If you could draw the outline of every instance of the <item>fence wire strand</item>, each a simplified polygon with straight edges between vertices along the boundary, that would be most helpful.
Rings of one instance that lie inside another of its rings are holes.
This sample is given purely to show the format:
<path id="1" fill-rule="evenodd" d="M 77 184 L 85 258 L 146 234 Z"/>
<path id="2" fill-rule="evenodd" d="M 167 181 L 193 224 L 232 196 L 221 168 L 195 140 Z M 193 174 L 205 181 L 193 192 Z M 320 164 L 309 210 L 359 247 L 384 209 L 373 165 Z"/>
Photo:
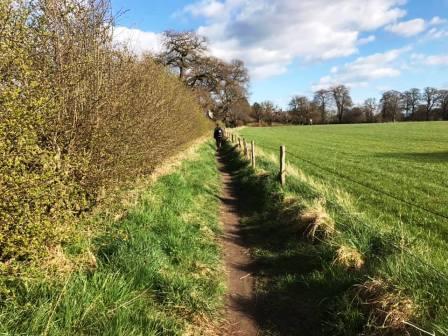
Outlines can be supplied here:
<path id="1" fill-rule="evenodd" d="M 320 169 L 341 178 L 363 187 L 370 190 L 382 195 L 386 196 L 402 203 L 418 209 L 420 210 L 441 218 L 448 221 L 448 216 L 438 212 L 435 212 L 431 210 L 419 205 L 403 199 L 389 192 L 375 188 L 369 185 L 356 180 L 349 177 L 343 174 L 328 168 L 319 165 L 307 159 L 298 156 L 294 154 L 287 151 L 287 155 L 292 157 L 296 159 L 307 163 L 310 165 Z M 261 148 L 265 148 L 271 150 L 278 151 L 280 148 L 275 148 L 268 146 L 260 146 Z"/>
<path id="2" fill-rule="evenodd" d="M 343 174 L 339 173 L 327 168 L 322 167 L 315 163 L 306 159 L 297 156 L 287 151 L 287 155 L 299 160 L 306 162 L 311 165 L 316 167 L 320 169 L 359 185 L 375 192 L 389 197 L 403 203 L 438 217 L 448 220 L 448 216 L 435 212 L 408 201 L 399 198 L 394 195 L 372 187 L 361 182 L 352 179 Z M 411 250 L 402 246 L 392 245 L 390 246 L 401 253 L 405 253 L 421 264 L 421 265 L 429 268 L 443 279 L 448 282 L 448 273 L 441 271 L 432 265 L 421 259 L 421 257 L 414 254 Z M 270 146 L 264 145 L 260 146 L 258 143 L 258 147 L 263 150 L 266 149 L 274 151 L 280 151 L 280 145 L 276 148 Z"/>

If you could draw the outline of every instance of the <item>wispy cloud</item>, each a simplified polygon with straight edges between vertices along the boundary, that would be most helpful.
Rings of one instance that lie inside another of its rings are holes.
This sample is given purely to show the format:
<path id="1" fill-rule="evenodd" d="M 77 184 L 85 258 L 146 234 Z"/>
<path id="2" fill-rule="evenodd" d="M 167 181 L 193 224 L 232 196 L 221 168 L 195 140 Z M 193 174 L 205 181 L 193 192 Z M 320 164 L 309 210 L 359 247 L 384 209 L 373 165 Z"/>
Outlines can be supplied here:
<path id="1" fill-rule="evenodd" d="M 334 67 L 331 71 L 330 75 L 322 77 L 319 82 L 313 86 L 313 90 L 324 88 L 338 84 L 344 84 L 350 87 L 364 87 L 368 86 L 370 82 L 378 79 L 385 78 L 398 77 L 401 73 L 400 66 L 398 63 L 400 56 L 409 51 L 410 47 L 399 49 L 395 49 L 382 53 L 377 53 L 369 56 L 356 58 L 355 62 L 347 63 L 341 67 Z"/>
<path id="2" fill-rule="evenodd" d="M 425 20 L 418 18 L 420 19 L 415 19 L 407 21 L 397 23 L 386 26 L 385 30 L 401 36 L 407 37 L 411 37 L 421 33 L 426 30 L 426 24 Z"/>
<path id="3" fill-rule="evenodd" d="M 444 19 L 438 16 L 434 16 L 436 17 L 433 17 L 429 23 L 431 25 L 435 26 L 444 24 L 448 22 L 448 20 L 446 19 Z"/>
<path id="4" fill-rule="evenodd" d="M 438 66 L 448 66 L 448 54 L 436 55 L 429 55 L 416 53 L 411 56 L 412 61 L 417 65 Z"/>
<path id="5" fill-rule="evenodd" d="M 444 38 L 448 38 L 448 29 L 442 28 L 436 28 L 434 27 L 429 30 L 425 36 L 425 39 L 434 40 L 442 39 Z"/>
<path id="6" fill-rule="evenodd" d="M 425 37 L 431 39 L 437 39 L 442 38 L 448 36 L 448 32 L 443 26 L 447 24 L 448 20 L 445 19 L 438 16 L 434 16 L 431 20 L 427 21 L 423 19 L 419 18 L 407 21 L 399 22 L 385 26 L 385 30 L 395 34 L 399 36 L 406 37 L 412 37 L 427 31 Z"/>

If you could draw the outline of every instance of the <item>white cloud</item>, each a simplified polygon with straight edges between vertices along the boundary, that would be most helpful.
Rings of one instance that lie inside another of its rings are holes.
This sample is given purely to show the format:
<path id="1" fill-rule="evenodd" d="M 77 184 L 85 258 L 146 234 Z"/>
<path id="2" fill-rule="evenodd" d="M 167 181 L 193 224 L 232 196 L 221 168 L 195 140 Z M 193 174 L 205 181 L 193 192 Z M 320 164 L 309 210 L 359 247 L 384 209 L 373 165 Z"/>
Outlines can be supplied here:
<path id="1" fill-rule="evenodd" d="M 439 39 L 448 38 L 448 28 L 447 26 L 448 20 L 435 15 L 430 21 L 426 22 L 421 19 L 412 20 L 404 23 L 405 25 L 398 24 L 386 27 L 386 30 L 392 31 L 395 30 L 394 32 L 399 35 L 410 37 L 416 35 L 425 30 L 428 29 L 421 40 L 421 41 L 430 40 L 435 40 Z M 422 20 L 411 26 L 409 23 L 418 20 Z M 401 29 L 401 32 L 398 31 Z"/>
<path id="2" fill-rule="evenodd" d="M 422 32 L 426 29 L 426 25 L 425 20 L 421 19 L 414 19 L 412 20 L 406 21 L 386 26 L 385 30 L 396 34 L 401 36 L 408 37 L 414 36 Z"/>
<path id="3" fill-rule="evenodd" d="M 271 63 L 272 64 L 261 65 L 253 69 L 252 74 L 253 77 L 259 79 L 266 79 L 272 76 L 283 74 L 287 72 L 287 67 L 279 64 Z"/>
<path id="4" fill-rule="evenodd" d="M 431 25 L 440 25 L 444 24 L 448 22 L 447 20 L 439 17 L 440 16 L 436 16 L 434 17 L 433 17 L 431 21 L 428 23 Z"/>
<path id="5" fill-rule="evenodd" d="M 215 0 L 201 0 L 203 1 L 186 6 L 182 12 L 190 14 L 194 16 L 203 16 L 209 18 L 217 17 L 222 15 L 224 10 L 226 9 L 223 3 Z"/>
<path id="6" fill-rule="evenodd" d="M 433 40 L 440 39 L 448 37 L 448 30 L 446 29 L 431 28 L 427 33 L 425 36 L 428 39 Z"/>
<path id="7" fill-rule="evenodd" d="M 426 64 L 429 65 L 448 65 L 448 55 L 434 55 L 432 56 L 428 56 L 425 61 Z"/>
<path id="8" fill-rule="evenodd" d="M 348 63 L 340 67 L 333 67 L 329 76 L 322 77 L 318 83 L 313 86 L 313 90 L 324 88 L 338 84 L 344 84 L 350 87 L 367 87 L 371 81 L 383 78 L 388 78 L 400 76 L 401 72 L 400 67 L 398 63 L 400 56 L 410 50 L 409 48 L 401 48 L 388 51 L 384 53 L 379 53 L 364 57 L 357 58 L 354 62 Z"/>
<path id="9" fill-rule="evenodd" d="M 411 55 L 411 59 L 414 66 L 448 66 L 448 54 L 434 55 L 428 55 L 420 53 L 416 53 Z"/>
<path id="10" fill-rule="evenodd" d="M 375 35 L 371 35 L 369 36 L 364 38 L 360 38 L 358 41 L 358 45 L 364 45 L 372 42 L 376 40 L 376 36 Z"/>
<path id="11" fill-rule="evenodd" d="M 420 53 L 412 53 L 410 57 L 413 62 L 417 62 L 422 61 L 425 57 L 425 55 Z"/>
<path id="12" fill-rule="evenodd" d="M 406 13 L 402 6 L 407 2 L 403 0 L 340 0 L 336 1 L 324 0 L 199 0 L 183 8 L 183 12 L 196 17 L 204 18 L 206 23 L 197 31 L 209 39 L 212 53 L 225 59 L 240 58 L 246 62 L 255 78 L 268 77 L 282 73 L 296 58 L 308 61 L 324 60 L 347 56 L 358 52 L 358 46 L 371 42 L 376 38 L 372 35 L 362 38 L 363 33 L 374 31 L 403 17 Z"/>
<path id="13" fill-rule="evenodd" d="M 138 29 L 134 29 L 121 26 L 114 28 L 113 39 L 115 44 L 119 45 L 123 45 L 129 48 L 138 54 L 149 52 L 155 53 L 160 52 L 161 48 L 161 35 L 156 33 L 150 32 L 145 32 Z"/>

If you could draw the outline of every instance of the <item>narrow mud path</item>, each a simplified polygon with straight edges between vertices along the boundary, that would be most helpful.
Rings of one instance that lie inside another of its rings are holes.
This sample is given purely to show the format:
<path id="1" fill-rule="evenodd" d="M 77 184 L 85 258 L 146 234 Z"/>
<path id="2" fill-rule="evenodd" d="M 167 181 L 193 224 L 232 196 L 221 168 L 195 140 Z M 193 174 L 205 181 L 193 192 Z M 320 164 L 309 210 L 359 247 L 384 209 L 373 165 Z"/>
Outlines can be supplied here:
<path id="1" fill-rule="evenodd" d="M 218 164 L 221 175 L 223 188 L 221 196 L 221 207 L 220 212 L 223 229 L 223 236 L 222 241 L 224 252 L 225 263 L 227 274 L 228 293 L 226 295 L 226 318 L 229 323 L 224 334 L 234 336 L 249 336 L 258 335 L 258 328 L 255 317 L 256 315 L 256 301 L 254 289 L 254 281 L 251 256 L 248 249 L 245 245 L 240 226 L 241 212 L 241 207 L 238 186 L 234 181 L 232 174 L 227 165 L 225 156 L 222 152 L 217 155 Z"/>

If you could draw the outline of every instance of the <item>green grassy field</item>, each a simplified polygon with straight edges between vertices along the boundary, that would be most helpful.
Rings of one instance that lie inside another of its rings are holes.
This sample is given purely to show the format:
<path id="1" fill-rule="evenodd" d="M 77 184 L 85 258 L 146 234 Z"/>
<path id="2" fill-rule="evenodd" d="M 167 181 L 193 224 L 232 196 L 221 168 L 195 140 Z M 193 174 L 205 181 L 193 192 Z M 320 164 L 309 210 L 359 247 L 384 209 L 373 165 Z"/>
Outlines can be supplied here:
<path id="1" fill-rule="evenodd" d="M 259 169 L 275 175 L 278 166 L 276 162 L 279 144 L 286 145 L 290 173 L 284 193 L 296 197 L 302 209 L 313 208 L 319 202 L 334 221 L 337 232 L 318 253 L 323 268 L 304 273 L 281 270 L 276 262 L 271 265 L 278 273 L 261 292 L 269 292 L 276 287 L 282 292 L 282 283 L 297 284 L 306 284 L 306 288 L 315 287 L 322 293 L 326 293 L 323 301 L 329 300 L 335 302 L 338 318 L 328 318 L 328 324 L 333 326 L 332 332 L 339 330 L 340 334 L 355 334 L 364 330 L 362 326 L 375 325 L 381 330 L 381 319 L 365 311 L 354 303 L 351 287 L 365 283 L 371 284 L 370 279 L 381 279 L 387 283 L 385 287 L 399 297 L 409 298 L 415 306 L 408 310 L 410 321 L 432 332 L 448 335 L 448 283 L 447 279 L 448 259 L 448 182 L 446 178 L 448 170 L 448 122 L 417 123 L 260 128 L 245 128 L 239 132 L 248 140 L 254 140 L 258 148 L 266 154 L 259 157 Z M 283 249 L 256 248 L 254 254 L 262 259 L 275 260 L 282 256 L 303 255 L 303 250 L 315 261 L 316 245 L 305 247 L 286 234 L 280 241 L 288 248 Z M 338 268 L 336 260 L 341 247 L 359 251 L 365 265 L 356 271 Z M 278 218 L 269 220 L 268 229 L 279 224 Z M 388 304 L 383 302 L 384 307 L 374 309 L 387 311 Z M 324 304 L 324 310 L 331 308 L 329 304 Z M 395 311 L 405 310 L 404 302 L 401 308 Z M 409 328 L 415 333 L 417 329 Z"/>
<path id="2" fill-rule="evenodd" d="M 218 200 L 215 195 L 219 193 L 220 183 L 214 161 L 214 149 L 208 143 L 174 172 L 160 178 L 144 190 L 136 189 L 138 204 L 126 208 L 126 216 L 117 219 L 100 213 L 88 230 L 95 230 L 90 248 L 96 258 L 96 267 L 84 270 L 63 271 L 67 264 L 63 262 L 81 246 L 63 246 L 65 257 L 59 261 L 57 275 L 50 278 L 38 273 L 20 277 L 0 277 L 1 284 L 10 290 L 4 298 L 0 293 L 0 335 L 173 335 L 200 334 L 194 327 L 211 329 L 211 320 L 216 318 L 222 303 L 224 288 L 220 249 L 217 240 L 220 231 L 218 219 Z"/>
<path id="3" fill-rule="evenodd" d="M 417 235 L 423 235 L 433 243 L 444 243 L 448 237 L 448 122 L 439 123 L 386 124 L 376 125 L 346 125 L 303 127 L 257 128 L 248 128 L 242 131 L 242 135 L 249 139 L 253 139 L 262 148 L 276 150 L 279 144 L 286 144 L 288 155 L 286 160 L 299 168 L 305 173 L 333 186 L 347 191 L 355 198 L 360 210 L 365 212 L 391 226 L 399 227 L 403 224 Z"/>

